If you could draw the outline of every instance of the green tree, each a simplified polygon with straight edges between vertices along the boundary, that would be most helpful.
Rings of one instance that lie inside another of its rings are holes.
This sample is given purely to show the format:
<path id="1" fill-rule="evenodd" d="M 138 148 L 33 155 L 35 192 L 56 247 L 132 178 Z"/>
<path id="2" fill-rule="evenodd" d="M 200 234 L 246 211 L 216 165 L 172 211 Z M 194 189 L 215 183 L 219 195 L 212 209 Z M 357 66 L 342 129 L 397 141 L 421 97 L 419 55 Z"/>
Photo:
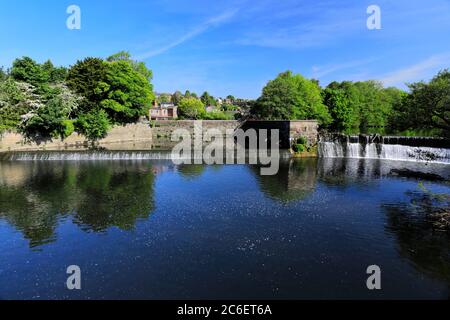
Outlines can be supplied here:
<path id="1" fill-rule="evenodd" d="M 48 78 L 48 82 L 51 83 L 59 83 L 65 81 L 67 74 L 68 70 L 64 67 L 55 67 L 52 62 L 49 60 L 42 64 L 42 68 Z"/>
<path id="2" fill-rule="evenodd" d="M 25 104 L 23 103 L 25 100 L 25 96 L 16 83 L 13 79 L 9 78 L 10 79 L 0 82 L 0 132 L 6 130 L 15 128 L 19 123 L 21 119 L 21 115 L 26 113 L 28 111 Z"/>
<path id="3" fill-rule="evenodd" d="M 395 103 L 393 119 L 393 127 L 398 130 L 413 130 L 438 131 L 437 134 L 450 137 L 450 71 L 446 69 L 441 71 L 427 83 L 420 82 L 409 84 L 410 94 L 403 97 L 402 103 Z"/>
<path id="4" fill-rule="evenodd" d="M 4 67 L 0 67 L 0 82 L 5 81 L 8 77 L 8 72 L 4 70 Z"/>
<path id="5" fill-rule="evenodd" d="M 160 96 L 158 98 L 158 102 L 161 103 L 170 103 L 171 101 L 171 96 L 168 94 L 160 94 Z"/>
<path id="6" fill-rule="evenodd" d="M 76 95 L 73 94 L 65 85 L 58 86 L 59 94 L 52 98 L 44 105 L 42 105 L 29 112 L 21 123 L 19 128 L 22 133 L 31 138 L 36 136 L 47 137 L 59 137 L 64 138 L 71 134 L 74 130 L 74 127 L 71 118 L 81 99 Z"/>
<path id="7" fill-rule="evenodd" d="M 174 105 L 178 106 L 183 97 L 182 93 L 180 91 L 176 91 L 172 96 L 171 101 Z"/>
<path id="8" fill-rule="evenodd" d="M 205 107 L 208 106 L 214 106 L 216 105 L 216 101 L 214 97 L 209 94 L 209 93 L 205 91 L 200 98 Z"/>
<path id="9" fill-rule="evenodd" d="M 203 104 L 200 100 L 190 97 L 192 98 L 186 98 L 181 100 L 178 109 L 180 118 L 189 119 L 202 119 L 205 113 L 205 109 Z"/>
<path id="10" fill-rule="evenodd" d="M 234 104 L 235 100 L 236 100 L 234 96 L 233 95 L 229 95 L 225 98 L 229 100 L 230 100 L 231 104 Z"/>
<path id="11" fill-rule="evenodd" d="M 114 54 L 107 58 L 108 63 L 109 62 L 124 61 L 128 62 L 132 65 L 133 69 L 145 77 L 149 82 L 152 80 L 153 76 L 152 71 L 146 67 L 145 63 L 143 62 L 136 61 L 131 59 L 131 54 L 127 51 L 121 51 L 115 54 Z"/>
<path id="12" fill-rule="evenodd" d="M 336 82 L 330 83 L 322 92 L 324 103 L 328 108 L 333 121 L 330 126 L 331 129 L 342 132 L 349 132 L 359 131 L 359 112 L 358 95 L 355 88 L 352 83 L 348 81 L 345 81 L 340 83 Z"/>
<path id="13" fill-rule="evenodd" d="M 45 83 L 49 82 L 49 76 L 47 72 L 42 68 L 42 66 L 29 57 L 22 57 L 24 58 L 16 59 L 13 63 L 10 74 L 14 80 L 26 82 L 33 85 L 33 86 L 38 87 Z"/>
<path id="14" fill-rule="evenodd" d="M 370 81 L 358 82 L 354 84 L 358 101 L 360 116 L 360 132 L 364 133 L 373 132 L 383 132 L 388 123 L 392 110 L 392 101 L 390 96 L 386 92 L 381 83 L 371 80 Z"/>
<path id="15" fill-rule="evenodd" d="M 80 115 L 75 123 L 76 130 L 81 133 L 89 139 L 93 141 L 100 139 L 105 137 L 111 125 L 107 113 L 103 110 L 93 110 L 88 113 Z"/>
<path id="16" fill-rule="evenodd" d="M 106 98 L 106 93 L 109 87 L 106 83 L 107 79 L 107 73 L 108 65 L 102 59 L 96 58 L 86 58 L 85 60 L 79 61 L 73 66 L 69 70 L 66 83 L 71 90 L 85 98 L 79 109 L 79 114 L 91 112 L 91 110 L 98 109 L 102 100 Z"/>
<path id="17" fill-rule="evenodd" d="M 106 110 L 110 116 L 115 122 L 124 123 L 136 121 L 139 117 L 147 114 L 152 102 L 155 98 L 152 85 L 144 76 L 135 70 L 129 62 L 125 61 L 116 61 L 107 64 L 106 81 L 105 99 L 101 101 L 102 108 Z"/>
<path id="18" fill-rule="evenodd" d="M 317 119 L 321 125 L 326 126 L 332 121 L 327 108 L 322 102 L 320 89 L 316 83 L 306 79 L 299 74 L 293 74 L 289 71 L 280 74 L 276 79 L 270 81 L 264 88 L 261 96 L 255 105 L 252 109 L 252 113 L 259 118 L 271 120 Z"/>

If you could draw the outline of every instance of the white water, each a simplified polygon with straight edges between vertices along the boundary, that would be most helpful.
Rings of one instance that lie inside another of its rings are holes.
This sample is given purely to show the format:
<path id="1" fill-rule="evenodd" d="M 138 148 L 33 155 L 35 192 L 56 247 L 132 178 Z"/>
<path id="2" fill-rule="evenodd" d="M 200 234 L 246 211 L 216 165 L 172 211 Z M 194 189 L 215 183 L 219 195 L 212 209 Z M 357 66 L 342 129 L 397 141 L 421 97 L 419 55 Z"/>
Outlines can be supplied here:
<path id="1" fill-rule="evenodd" d="M 341 142 L 338 141 L 334 142 L 319 142 L 319 156 L 326 158 L 356 158 L 381 159 L 422 162 L 443 163 L 450 164 L 450 149 L 442 148 L 418 147 L 377 143 L 371 143 L 365 144 L 359 143 Z"/>
<path id="2" fill-rule="evenodd" d="M 11 152 L 0 154 L 0 160 L 15 161 L 108 161 L 129 160 L 133 161 L 148 160 L 178 160 L 201 159 L 206 160 L 208 156 L 200 153 L 199 155 L 194 154 L 192 155 L 175 155 L 172 157 L 171 151 L 83 151 L 79 152 L 75 151 L 39 151 L 37 152 Z M 256 159 L 259 154 L 257 150 L 247 150 L 243 159 L 235 153 L 235 160 L 244 160 L 251 155 Z M 280 150 L 279 157 L 282 158 L 286 158 L 290 157 L 290 153 L 287 151 Z M 224 155 L 226 154 L 224 150 Z"/>

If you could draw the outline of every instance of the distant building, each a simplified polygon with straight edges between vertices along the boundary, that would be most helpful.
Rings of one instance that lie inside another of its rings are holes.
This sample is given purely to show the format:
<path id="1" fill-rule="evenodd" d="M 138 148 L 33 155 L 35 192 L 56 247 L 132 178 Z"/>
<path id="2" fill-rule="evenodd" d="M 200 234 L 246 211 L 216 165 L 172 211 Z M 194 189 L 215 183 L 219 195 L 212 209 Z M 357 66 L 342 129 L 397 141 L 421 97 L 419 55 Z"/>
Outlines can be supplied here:
<path id="1" fill-rule="evenodd" d="M 214 106 L 207 106 L 205 109 L 207 113 L 210 113 L 216 111 L 216 107 Z"/>
<path id="2" fill-rule="evenodd" d="M 153 107 L 150 110 L 149 114 L 149 118 L 152 120 L 171 120 L 176 119 L 178 118 L 177 111 L 177 106 L 176 106 L 172 103 L 162 103 L 158 105 L 155 103 Z"/>

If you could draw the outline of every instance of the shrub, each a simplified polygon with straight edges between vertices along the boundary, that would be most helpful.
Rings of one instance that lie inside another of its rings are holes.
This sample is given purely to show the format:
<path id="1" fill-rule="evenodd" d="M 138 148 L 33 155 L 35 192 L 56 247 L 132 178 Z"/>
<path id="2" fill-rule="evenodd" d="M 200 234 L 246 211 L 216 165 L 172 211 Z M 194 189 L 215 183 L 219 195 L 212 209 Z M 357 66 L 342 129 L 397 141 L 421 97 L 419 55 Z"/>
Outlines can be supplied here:
<path id="1" fill-rule="evenodd" d="M 61 124 L 61 136 L 64 138 L 66 138 L 70 136 L 75 130 L 74 122 L 71 120 L 63 120 Z"/>
<path id="2" fill-rule="evenodd" d="M 90 140 L 97 140 L 105 137 L 110 127 L 110 121 L 105 111 L 103 110 L 95 110 L 85 114 L 81 115 L 76 122 L 76 129 Z"/>

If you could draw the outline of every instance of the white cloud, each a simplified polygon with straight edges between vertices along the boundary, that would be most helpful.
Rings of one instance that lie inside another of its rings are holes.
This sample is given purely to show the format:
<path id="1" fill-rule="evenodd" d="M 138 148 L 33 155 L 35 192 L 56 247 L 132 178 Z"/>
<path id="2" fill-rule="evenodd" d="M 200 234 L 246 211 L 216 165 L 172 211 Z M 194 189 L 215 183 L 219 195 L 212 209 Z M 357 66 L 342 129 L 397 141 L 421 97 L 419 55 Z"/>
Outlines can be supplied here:
<path id="1" fill-rule="evenodd" d="M 445 54 L 434 55 L 420 62 L 402 69 L 393 72 L 381 77 L 381 80 L 385 86 L 401 86 L 409 82 L 424 80 L 424 78 L 429 77 L 431 73 L 436 73 L 439 69 L 446 68 L 450 67 L 450 53 L 443 53 Z"/>
<path id="2" fill-rule="evenodd" d="M 218 26 L 228 21 L 235 16 L 239 9 L 233 9 L 235 10 L 230 10 L 220 15 L 211 18 L 196 27 L 176 40 L 169 44 L 162 47 L 145 52 L 134 57 L 139 60 L 143 60 L 148 58 L 162 54 L 171 49 L 182 44 L 191 39 L 205 32 L 210 29 Z"/>
<path id="3" fill-rule="evenodd" d="M 313 66 L 312 69 L 312 77 L 315 78 L 319 79 L 326 76 L 327 75 L 343 70 L 351 69 L 365 65 L 370 63 L 379 59 L 380 58 L 367 58 L 369 59 L 355 60 L 348 62 L 318 66 Z"/>

